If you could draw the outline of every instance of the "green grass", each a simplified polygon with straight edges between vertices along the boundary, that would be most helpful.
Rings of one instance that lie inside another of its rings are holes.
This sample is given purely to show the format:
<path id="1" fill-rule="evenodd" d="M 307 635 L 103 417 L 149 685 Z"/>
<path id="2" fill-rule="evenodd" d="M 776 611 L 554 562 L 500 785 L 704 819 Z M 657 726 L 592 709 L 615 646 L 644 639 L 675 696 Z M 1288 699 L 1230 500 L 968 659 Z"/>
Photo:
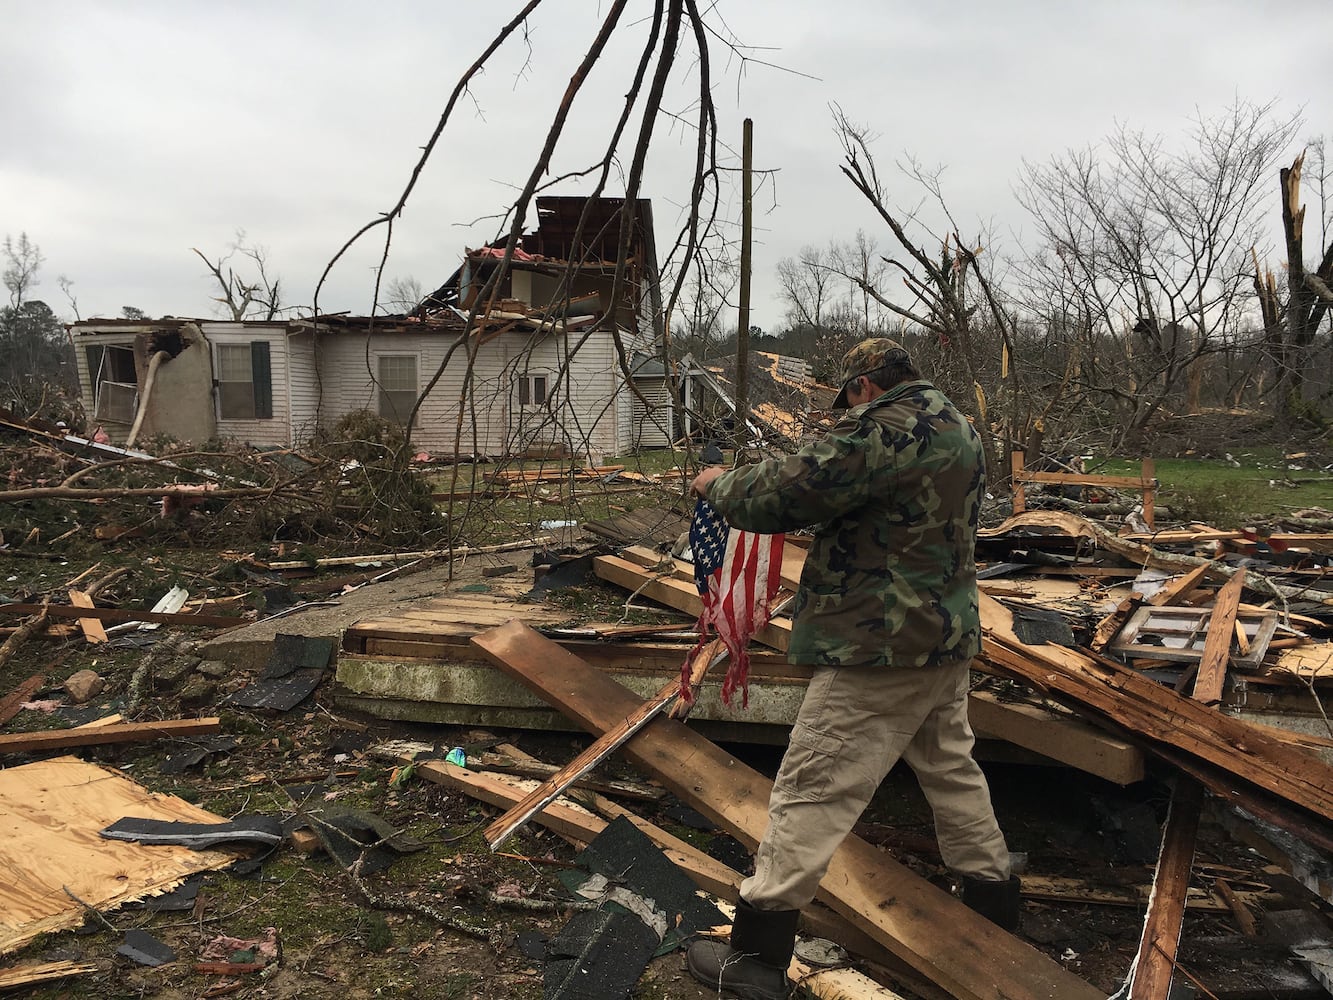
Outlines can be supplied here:
<path id="1" fill-rule="evenodd" d="M 1254 521 L 1269 521 L 1292 516 L 1295 512 L 1310 508 L 1333 510 L 1333 473 L 1325 472 L 1312 463 L 1286 460 L 1280 451 L 1269 449 L 1231 452 L 1231 459 L 1161 459 L 1155 461 L 1156 476 L 1161 486 L 1156 503 L 1169 509 L 1171 521 L 1199 521 L 1218 527 L 1236 527 Z M 1140 467 L 1137 461 L 1110 459 L 1087 464 L 1090 472 L 1111 475 L 1136 475 Z"/>

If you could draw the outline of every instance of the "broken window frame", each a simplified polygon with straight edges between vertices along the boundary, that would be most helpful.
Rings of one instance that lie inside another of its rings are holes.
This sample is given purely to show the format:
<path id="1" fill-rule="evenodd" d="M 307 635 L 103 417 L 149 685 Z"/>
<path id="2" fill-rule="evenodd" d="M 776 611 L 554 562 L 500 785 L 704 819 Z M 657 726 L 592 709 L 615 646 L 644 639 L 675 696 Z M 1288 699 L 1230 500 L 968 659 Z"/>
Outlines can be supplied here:
<path id="1" fill-rule="evenodd" d="M 1108 647 L 1111 652 L 1133 658 L 1196 663 L 1201 661 L 1213 609 L 1209 607 L 1165 606 L 1146 605 L 1135 611 Z M 1258 670 L 1278 626 L 1278 617 L 1275 612 L 1240 610 L 1235 620 L 1245 631 L 1249 649 L 1242 655 L 1233 636 L 1229 661 L 1237 669 Z M 1143 641 L 1151 635 L 1163 640 L 1161 645 Z M 1178 645 L 1165 645 L 1168 640 L 1176 641 Z"/>
<path id="2" fill-rule="evenodd" d="M 102 344 L 89 346 L 86 353 L 94 399 L 94 418 L 100 422 L 132 425 L 138 409 L 139 398 L 133 348 L 125 345 Z"/>
<path id="3" fill-rule="evenodd" d="M 375 354 L 376 374 L 377 412 L 382 418 L 401 424 L 406 424 L 419 395 L 420 359 L 418 354 L 394 352 Z M 402 372 L 395 373 L 391 371 L 395 363 L 404 361 L 411 361 L 410 379 L 402 377 Z M 391 362 L 387 368 L 385 362 Z"/>

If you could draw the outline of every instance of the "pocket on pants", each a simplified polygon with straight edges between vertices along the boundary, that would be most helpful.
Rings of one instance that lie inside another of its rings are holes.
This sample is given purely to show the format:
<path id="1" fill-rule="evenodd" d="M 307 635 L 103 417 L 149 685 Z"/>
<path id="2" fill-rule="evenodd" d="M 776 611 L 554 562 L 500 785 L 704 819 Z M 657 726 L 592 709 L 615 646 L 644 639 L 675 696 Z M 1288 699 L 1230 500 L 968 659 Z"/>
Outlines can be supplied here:
<path id="1" fill-rule="evenodd" d="M 843 746 L 842 738 L 816 731 L 798 724 L 793 729 L 776 784 L 784 797 L 797 801 L 819 801 L 826 798 L 835 782 L 839 756 Z"/>

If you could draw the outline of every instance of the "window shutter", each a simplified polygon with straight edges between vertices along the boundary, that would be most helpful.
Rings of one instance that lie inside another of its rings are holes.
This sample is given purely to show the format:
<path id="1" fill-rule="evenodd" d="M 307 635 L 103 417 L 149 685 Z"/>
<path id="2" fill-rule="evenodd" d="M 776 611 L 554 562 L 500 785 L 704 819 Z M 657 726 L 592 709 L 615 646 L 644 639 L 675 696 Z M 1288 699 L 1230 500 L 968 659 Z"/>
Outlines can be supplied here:
<path id="1" fill-rule="evenodd" d="M 250 344 L 255 413 L 256 419 L 267 419 L 273 417 L 273 401 L 270 359 L 270 344 L 266 341 L 254 341 Z"/>

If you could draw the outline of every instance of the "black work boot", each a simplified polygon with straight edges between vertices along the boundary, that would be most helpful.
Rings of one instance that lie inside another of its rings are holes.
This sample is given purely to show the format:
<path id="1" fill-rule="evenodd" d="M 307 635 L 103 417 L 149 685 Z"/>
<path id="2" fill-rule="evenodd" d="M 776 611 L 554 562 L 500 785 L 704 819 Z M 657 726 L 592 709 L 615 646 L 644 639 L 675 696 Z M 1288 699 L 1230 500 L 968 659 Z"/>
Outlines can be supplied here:
<path id="1" fill-rule="evenodd" d="M 744 1000 L 787 1000 L 790 992 L 786 969 L 792 957 L 799 914 L 797 910 L 764 911 L 755 909 L 742 898 L 738 903 L 729 945 L 718 941 L 695 941 L 687 951 L 687 967 L 694 978 L 711 988 L 726 992 Z"/>
<path id="2" fill-rule="evenodd" d="M 986 880 L 964 875 L 961 880 L 962 886 L 962 901 L 967 906 L 1007 931 L 1014 932 L 1019 928 L 1021 910 L 1020 879 L 1012 874 L 1008 880 Z"/>

